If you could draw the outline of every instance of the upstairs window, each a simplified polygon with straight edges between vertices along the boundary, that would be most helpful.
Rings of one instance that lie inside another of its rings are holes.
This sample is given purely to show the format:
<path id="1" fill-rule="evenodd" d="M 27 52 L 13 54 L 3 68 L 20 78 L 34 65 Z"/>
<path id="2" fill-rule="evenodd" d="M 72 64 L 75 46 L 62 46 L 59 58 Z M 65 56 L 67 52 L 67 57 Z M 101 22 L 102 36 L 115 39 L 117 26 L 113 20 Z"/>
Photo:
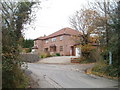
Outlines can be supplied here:
<path id="1" fill-rule="evenodd" d="M 48 40 L 46 40 L 45 43 L 48 43 Z"/>
<path id="2" fill-rule="evenodd" d="M 56 38 L 52 38 L 52 42 L 56 41 Z"/>
<path id="3" fill-rule="evenodd" d="M 60 40 L 63 40 L 63 36 L 60 36 Z"/>

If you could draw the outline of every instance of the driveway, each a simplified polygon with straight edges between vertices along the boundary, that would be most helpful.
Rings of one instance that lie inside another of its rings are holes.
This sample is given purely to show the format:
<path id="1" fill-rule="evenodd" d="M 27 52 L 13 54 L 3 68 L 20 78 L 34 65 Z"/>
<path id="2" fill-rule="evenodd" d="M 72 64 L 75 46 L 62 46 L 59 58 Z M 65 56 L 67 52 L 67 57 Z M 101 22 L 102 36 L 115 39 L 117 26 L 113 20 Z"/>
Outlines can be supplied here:
<path id="1" fill-rule="evenodd" d="M 50 63 L 55 64 L 70 64 L 70 62 L 71 58 L 75 58 L 77 56 L 58 56 L 54 57 L 50 57 L 42 59 L 36 63 L 45 63 L 48 64 L 46 63 L 52 64 Z"/>
<path id="2" fill-rule="evenodd" d="M 107 79 L 100 77 L 92 75 L 88 75 L 84 73 L 84 70 L 88 68 L 93 66 L 95 64 L 81 64 L 83 65 L 77 64 L 65 64 L 67 65 L 61 64 L 51 64 L 35 63 L 28 63 L 28 71 L 32 73 L 30 74 L 33 78 L 39 85 L 40 86 L 36 88 L 116 88 L 118 86 L 118 82 L 113 80 Z"/>

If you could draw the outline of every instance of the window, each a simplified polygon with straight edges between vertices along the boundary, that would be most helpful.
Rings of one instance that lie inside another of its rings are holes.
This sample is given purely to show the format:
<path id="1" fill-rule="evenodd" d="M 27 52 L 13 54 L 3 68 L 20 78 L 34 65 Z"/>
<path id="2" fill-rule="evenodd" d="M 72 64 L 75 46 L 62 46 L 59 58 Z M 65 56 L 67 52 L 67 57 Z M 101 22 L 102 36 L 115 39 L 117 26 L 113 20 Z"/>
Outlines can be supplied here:
<path id="1" fill-rule="evenodd" d="M 56 41 L 56 38 L 52 38 L 52 42 Z"/>
<path id="2" fill-rule="evenodd" d="M 60 46 L 60 51 L 63 51 L 63 46 Z"/>
<path id="3" fill-rule="evenodd" d="M 47 52 L 48 52 L 48 48 L 44 48 L 44 51 Z"/>
<path id="4" fill-rule="evenodd" d="M 48 40 L 44 41 L 47 43 L 48 43 Z"/>
<path id="5" fill-rule="evenodd" d="M 60 40 L 63 40 L 63 36 L 60 36 Z"/>

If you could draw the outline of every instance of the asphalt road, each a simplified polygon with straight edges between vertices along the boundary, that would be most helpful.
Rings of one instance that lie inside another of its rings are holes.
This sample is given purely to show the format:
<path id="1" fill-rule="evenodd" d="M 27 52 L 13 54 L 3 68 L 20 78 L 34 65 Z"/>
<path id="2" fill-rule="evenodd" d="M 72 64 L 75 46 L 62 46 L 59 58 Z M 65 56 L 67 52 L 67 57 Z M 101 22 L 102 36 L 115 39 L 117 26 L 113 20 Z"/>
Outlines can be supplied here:
<path id="1" fill-rule="evenodd" d="M 40 63 L 42 64 L 34 63 L 28 63 L 28 71 L 31 72 L 31 75 L 35 81 L 39 84 L 39 88 L 114 88 L 118 86 L 118 82 L 113 80 L 107 79 L 100 77 L 92 75 L 88 75 L 84 73 L 84 71 L 85 69 L 90 67 L 93 66 L 92 64 L 88 65 L 72 64 L 63 65 L 61 64 L 46 64 Z"/>

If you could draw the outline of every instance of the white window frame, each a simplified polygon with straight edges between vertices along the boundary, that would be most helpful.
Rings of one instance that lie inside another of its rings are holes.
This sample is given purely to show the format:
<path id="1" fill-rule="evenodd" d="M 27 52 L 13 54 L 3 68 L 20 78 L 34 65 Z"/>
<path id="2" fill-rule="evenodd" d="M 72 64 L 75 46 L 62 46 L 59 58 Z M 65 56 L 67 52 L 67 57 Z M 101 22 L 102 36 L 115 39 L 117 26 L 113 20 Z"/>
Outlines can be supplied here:
<path id="1" fill-rule="evenodd" d="M 60 51 L 63 51 L 63 46 L 60 46 Z"/>
<path id="2" fill-rule="evenodd" d="M 63 40 L 63 36 L 60 36 L 60 40 Z"/>
<path id="3" fill-rule="evenodd" d="M 45 43 L 48 43 L 49 42 L 48 38 L 46 41 L 45 39 Z"/>
<path id="4" fill-rule="evenodd" d="M 56 38 L 52 38 L 52 42 L 56 41 Z"/>

